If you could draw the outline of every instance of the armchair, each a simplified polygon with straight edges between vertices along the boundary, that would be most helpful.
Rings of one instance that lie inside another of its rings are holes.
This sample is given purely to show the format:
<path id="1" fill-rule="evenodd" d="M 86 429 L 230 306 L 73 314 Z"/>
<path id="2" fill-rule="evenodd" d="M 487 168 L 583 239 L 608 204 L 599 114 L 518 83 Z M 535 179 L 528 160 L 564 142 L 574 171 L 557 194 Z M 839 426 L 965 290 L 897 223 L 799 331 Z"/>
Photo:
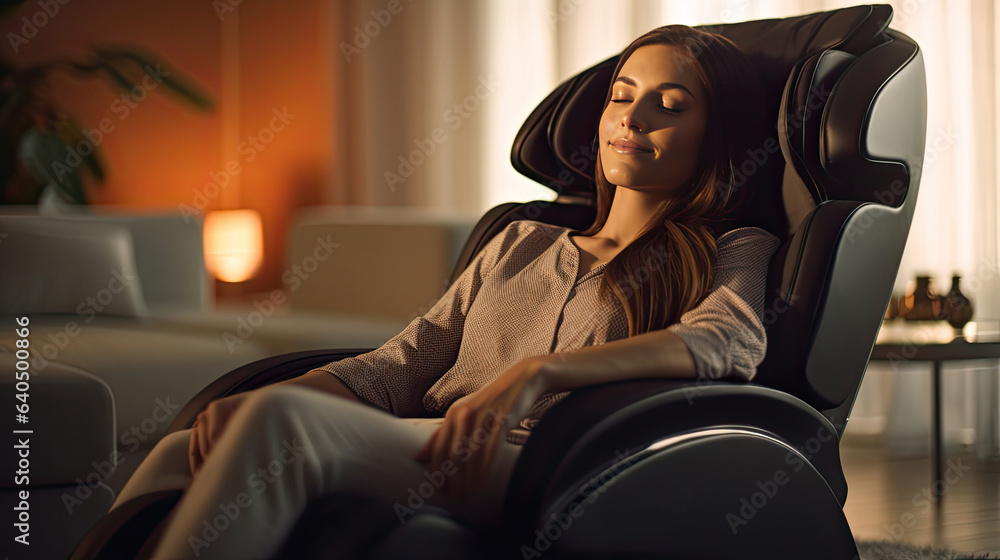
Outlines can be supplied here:
<path id="1" fill-rule="evenodd" d="M 524 445 L 511 479 L 499 527 L 477 532 L 440 508 L 427 506 L 401 526 L 392 511 L 356 495 L 338 494 L 313 501 L 280 556 L 292 558 L 681 558 L 737 557 L 851 559 L 859 554 L 842 509 L 848 495 L 838 446 L 892 291 L 914 209 L 924 150 L 926 101 L 922 56 L 914 40 L 888 26 L 893 11 L 886 5 L 865 5 L 797 17 L 710 26 L 742 47 L 761 76 L 769 114 L 775 115 L 775 134 L 749 153 L 740 170 L 746 178 L 744 202 L 714 226 L 717 234 L 747 225 L 764 228 L 783 241 L 770 265 L 766 291 L 767 354 L 752 382 L 685 380 L 634 380 L 578 389 L 550 410 L 533 431 L 512 430 L 507 439 Z M 520 172 L 558 192 L 557 200 L 502 204 L 486 213 L 474 229 L 454 270 L 456 278 L 488 240 L 512 220 L 529 219 L 582 229 L 594 220 L 592 165 L 576 166 L 582 154 L 593 156 L 596 126 L 617 55 L 579 73 L 556 88 L 530 115 L 514 141 L 512 163 Z M 134 499 L 111 514 L 82 541 L 73 558 L 133 557 L 181 493 L 161 492 Z M 185 429 L 210 400 L 300 375 L 309 369 L 364 350 L 323 350 L 282 355 L 249 364 L 222 376 L 186 405 L 170 429 Z"/>

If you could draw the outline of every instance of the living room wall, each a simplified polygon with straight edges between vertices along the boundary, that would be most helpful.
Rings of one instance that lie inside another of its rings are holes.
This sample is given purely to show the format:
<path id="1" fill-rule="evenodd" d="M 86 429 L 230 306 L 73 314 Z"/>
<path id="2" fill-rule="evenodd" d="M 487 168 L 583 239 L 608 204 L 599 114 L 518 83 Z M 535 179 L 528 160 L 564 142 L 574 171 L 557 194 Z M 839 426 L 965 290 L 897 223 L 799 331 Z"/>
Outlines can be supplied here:
<path id="1" fill-rule="evenodd" d="M 264 229 L 264 263 L 261 272 L 242 288 L 249 294 L 279 286 L 288 221 L 296 208 L 306 205 L 352 201 L 344 186 L 349 179 L 341 158 L 334 157 L 337 128 L 333 115 L 339 99 L 333 76 L 344 71 L 334 37 L 346 3 L 309 0 L 292 2 L 183 0 L 168 2 L 121 0 L 86 2 L 75 0 L 29 0 L 0 22 L 3 38 L 2 59 L 19 69 L 55 59 L 84 59 L 91 45 L 134 45 L 154 53 L 212 93 L 218 104 L 209 112 L 199 111 L 166 92 L 153 89 L 139 101 L 126 105 L 119 90 L 108 80 L 63 71 L 52 73 L 50 93 L 62 109 L 76 117 L 87 129 L 98 129 L 101 122 L 111 125 L 98 142 L 105 158 L 107 176 L 104 184 L 87 183 L 86 188 L 90 201 L 139 211 L 176 210 L 184 205 L 198 210 L 244 207 L 261 211 Z M 213 197 L 212 182 L 226 184 Z M 285 119 L 271 120 L 281 113 Z"/>

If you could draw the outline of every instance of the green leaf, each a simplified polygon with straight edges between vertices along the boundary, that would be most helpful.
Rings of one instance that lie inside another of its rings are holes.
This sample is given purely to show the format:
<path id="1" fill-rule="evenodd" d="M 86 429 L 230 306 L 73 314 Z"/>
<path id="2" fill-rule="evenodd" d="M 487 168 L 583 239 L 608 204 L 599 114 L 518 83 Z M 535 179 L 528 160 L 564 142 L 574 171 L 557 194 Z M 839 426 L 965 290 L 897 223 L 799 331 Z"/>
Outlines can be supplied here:
<path id="1" fill-rule="evenodd" d="M 96 61 L 97 68 L 104 70 L 113 81 L 127 93 L 130 93 L 136 86 L 136 84 L 132 82 L 121 72 L 114 66 L 108 62 L 99 58 Z"/>
<path id="2" fill-rule="evenodd" d="M 125 59 L 135 63 L 146 75 L 152 75 L 153 70 L 158 68 L 162 70 L 164 74 L 155 76 L 166 87 L 199 109 L 206 110 L 213 108 L 216 104 L 213 96 L 200 87 L 192 80 L 167 64 L 163 60 L 152 54 L 135 47 L 110 47 L 106 46 L 93 49 L 104 61 Z"/>
<path id="3" fill-rule="evenodd" d="M 60 66 L 66 66 L 80 73 L 91 74 L 104 71 L 115 84 L 126 92 L 130 92 L 136 85 L 115 65 L 95 52 L 91 60 L 86 62 L 64 59 L 55 60 L 27 68 L 21 72 L 21 76 L 28 76 L 31 81 L 38 81 L 46 79 L 53 68 Z"/>

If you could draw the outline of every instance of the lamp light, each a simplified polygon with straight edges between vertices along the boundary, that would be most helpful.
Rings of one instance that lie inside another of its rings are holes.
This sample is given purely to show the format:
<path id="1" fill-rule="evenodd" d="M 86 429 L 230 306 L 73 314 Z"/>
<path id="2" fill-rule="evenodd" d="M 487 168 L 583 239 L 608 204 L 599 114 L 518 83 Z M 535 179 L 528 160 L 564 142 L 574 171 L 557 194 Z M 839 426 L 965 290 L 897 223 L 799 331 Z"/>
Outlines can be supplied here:
<path id="1" fill-rule="evenodd" d="M 233 283 L 242 282 L 250 278 L 259 270 L 263 258 L 262 223 L 259 211 L 247 209 L 221 210 L 209 212 L 204 220 L 204 252 L 206 267 L 221 281 Z"/>

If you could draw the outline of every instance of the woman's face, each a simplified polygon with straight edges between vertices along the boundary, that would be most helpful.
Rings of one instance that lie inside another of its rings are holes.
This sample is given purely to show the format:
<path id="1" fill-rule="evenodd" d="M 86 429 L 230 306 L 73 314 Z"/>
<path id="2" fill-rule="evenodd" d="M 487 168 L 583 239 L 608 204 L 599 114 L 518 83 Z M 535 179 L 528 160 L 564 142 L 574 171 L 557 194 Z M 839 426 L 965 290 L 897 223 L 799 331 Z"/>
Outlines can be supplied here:
<path id="1" fill-rule="evenodd" d="M 601 163 L 607 180 L 615 186 L 648 191 L 662 191 L 663 196 L 670 196 L 691 177 L 697 168 L 700 145 L 706 128 L 707 116 L 706 94 L 693 68 L 685 65 L 679 49 L 661 44 L 641 46 L 626 60 L 612 86 L 611 100 L 601 117 L 599 133 Z"/>

